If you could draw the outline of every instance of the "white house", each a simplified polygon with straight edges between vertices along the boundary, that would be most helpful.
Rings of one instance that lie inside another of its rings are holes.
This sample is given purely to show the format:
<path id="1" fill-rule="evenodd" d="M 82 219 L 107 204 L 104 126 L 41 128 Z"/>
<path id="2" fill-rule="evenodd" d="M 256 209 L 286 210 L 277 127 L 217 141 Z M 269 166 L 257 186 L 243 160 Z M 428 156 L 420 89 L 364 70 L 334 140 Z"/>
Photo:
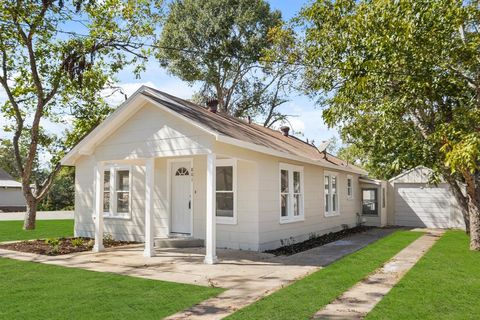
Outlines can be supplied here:
<path id="1" fill-rule="evenodd" d="M 0 168 L 0 212 L 23 211 L 26 209 L 26 201 L 23 195 L 22 186 L 19 182 L 14 180 L 7 172 Z"/>
<path id="2" fill-rule="evenodd" d="M 362 212 L 362 196 L 361 185 L 376 186 L 375 181 L 362 181 L 363 170 L 343 161 L 312 145 L 288 134 L 288 128 L 283 128 L 283 132 L 270 129 L 217 112 L 215 106 L 203 107 L 148 87 L 142 87 L 64 157 L 61 164 L 76 167 L 75 235 L 95 237 L 95 251 L 103 250 L 102 236 L 105 231 L 117 239 L 145 241 L 145 256 L 154 255 L 154 243 L 170 237 L 182 237 L 205 240 L 207 263 L 214 263 L 216 259 L 215 247 L 258 251 L 280 247 L 282 239 L 304 240 L 313 234 L 320 234 L 356 225 Z M 386 224 L 386 216 L 378 225 Z"/>

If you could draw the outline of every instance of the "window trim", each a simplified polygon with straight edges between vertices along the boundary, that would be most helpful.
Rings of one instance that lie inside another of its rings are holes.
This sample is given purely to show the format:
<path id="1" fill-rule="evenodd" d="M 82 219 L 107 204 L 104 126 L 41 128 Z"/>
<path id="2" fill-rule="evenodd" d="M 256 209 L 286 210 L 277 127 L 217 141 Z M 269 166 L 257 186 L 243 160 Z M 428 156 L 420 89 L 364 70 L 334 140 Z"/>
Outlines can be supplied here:
<path id="1" fill-rule="evenodd" d="M 340 191 L 339 182 L 339 173 L 330 171 L 324 171 L 323 189 L 323 204 L 324 216 L 326 217 L 330 217 L 339 216 L 340 214 L 340 194 L 339 189 Z M 325 177 L 328 176 L 329 178 L 329 211 L 325 211 Z M 336 209 L 335 211 L 331 210 L 333 209 L 333 196 L 332 189 L 333 191 L 332 184 L 332 177 L 335 177 L 336 183 L 336 196 L 337 201 L 336 205 Z"/>
<path id="2" fill-rule="evenodd" d="M 237 223 L 237 159 L 231 158 L 233 159 L 217 159 L 215 164 L 216 168 L 219 167 L 223 167 L 232 166 L 232 181 L 233 203 L 233 217 L 220 217 L 216 216 L 216 206 L 215 209 L 215 216 L 217 224 L 221 224 L 236 225 Z M 227 193 L 229 191 L 217 191 L 215 185 L 215 205 L 216 203 L 216 198 L 217 192 L 223 193 Z"/>
<path id="3" fill-rule="evenodd" d="M 280 163 L 278 170 L 278 177 L 279 186 L 278 184 L 279 206 L 279 214 L 280 224 L 290 223 L 297 222 L 305 220 L 304 207 L 305 196 L 304 187 L 304 167 L 285 163 Z M 282 217 L 281 212 L 282 205 L 281 198 L 282 193 L 281 186 L 281 171 L 285 169 L 288 173 L 288 184 L 289 182 L 288 191 L 288 205 L 287 216 Z M 294 190 L 293 186 L 294 182 L 293 177 L 293 172 L 296 171 L 300 173 L 300 214 L 297 216 L 294 215 Z"/>
<path id="4" fill-rule="evenodd" d="M 347 175 L 346 186 L 347 193 L 346 193 L 348 201 L 349 200 L 353 200 L 354 198 L 354 193 L 353 180 L 353 176 L 351 175 Z M 350 188 L 348 185 L 349 179 L 350 181 Z M 350 193 L 349 195 L 349 191 L 350 189 Z"/>
<path id="5" fill-rule="evenodd" d="M 103 214 L 104 218 L 111 219 L 122 219 L 126 220 L 131 219 L 132 205 L 132 183 L 133 179 L 132 166 L 130 165 L 115 165 L 109 165 L 104 167 L 104 173 L 109 170 L 110 174 L 110 200 L 109 211 L 104 211 Z M 121 171 L 126 169 L 129 173 L 129 186 L 128 191 L 129 195 L 128 212 L 124 213 L 117 213 L 117 206 L 116 173 L 117 171 Z M 104 195 L 105 190 L 103 186 L 102 191 Z M 102 181 L 102 185 L 104 186 L 104 181 Z M 104 199 L 104 197 L 101 198 Z"/>

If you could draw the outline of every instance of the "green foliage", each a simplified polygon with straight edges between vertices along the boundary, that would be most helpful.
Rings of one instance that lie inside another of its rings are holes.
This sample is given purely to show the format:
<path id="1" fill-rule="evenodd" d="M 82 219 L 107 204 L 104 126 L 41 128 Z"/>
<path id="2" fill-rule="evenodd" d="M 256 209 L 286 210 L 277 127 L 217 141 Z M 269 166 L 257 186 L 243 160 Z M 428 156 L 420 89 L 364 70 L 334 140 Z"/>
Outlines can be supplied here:
<path id="1" fill-rule="evenodd" d="M 83 239 L 81 238 L 75 238 L 71 240 L 71 244 L 75 247 L 80 247 L 84 245 L 85 243 Z"/>
<path id="2" fill-rule="evenodd" d="M 305 88 L 310 93 L 323 95 L 322 104 L 326 106 L 324 113 L 325 121 L 331 126 L 337 125 L 341 127 L 342 139 L 358 148 L 355 153 L 364 153 L 365 167 L 387 179 L 406 168 L 423 165 L 440 170 L 446 167 L 451 171 L 479 171 L 480 159 L 480 121 L 479 70 L 478 49 L 480 45 L 480 35 L 477 30 L 480 12 L 476 1 L 437 0 L 433 1 L 364 1 L 344 0 L 340 1 L 318 0 L 301 12 L 300 22 L 305 32 L 301 46 L 305 57 Z"/>
<path id="3" fill-rule="evenodd" d="M 115 240 L 111 234 L 107 233 L 105 233 L 103 237 L 103 241 L 104 245 L 108 246 L 113 244 L 115 241 Z"/>
<path id="4" fill-rule="evenodd" d="M 78 0 L 66 1 L 13 1 L 0 0 L 0 83 L 8 98 L 1 107 L 1 113 L 6 122 L 2 129 L 11 133 L 14 163 L 24 185 L 36 184 L 35 192 L 26 189 L 26 196 L 32 202 L 37 202 L 45 196 L 59 167 L 58 163 L 64 152 L 70 148 L 84 135 L 97 125 L 111 110 L 102 97 L 102 90 L 114 86 L 116 74 L 126 67 L 132 67 L 137 76 L 151 51 L 142 44 L 153 40 L 160 18 L 161 1 L 139 0 L 134 1 L 120 0 L 96 1 Z M 50 173 L 45 180 L 38 180 L 33 171 L 40 152 L 50 158 Z M 47 131 L 43 125 L 46 121 L 65 129 L 61 134 Z M 83 31 L 77 33 L 70 28 Z"/>
<path id="5" fill-rule="evenodd" d="M 158 43 L 159 49 L 155 54 L 162 66 L 166 67 L 168 71 L 191 84 L 201 83 L 201 91 L 195 98 L 196 103 L 212 96 L 218 99 L 220 110 L 236 116 L 258 116 L 267 126 L 283 119 L 281 114 L 275 108 L 287 101 L 283 93 L 288 91 L 295 75 L 294 68 L 273 66 L 263 60 L 264 51 L 272 47 L 273 42 L 269 33 L 282 23 L 280 12 L 271 10 L 270 5 L 264 0 L 255 1 L 243 0 L 176 0 L 171 2 L 168 14 Z"/>
<path id="6" fill-rule="evenodd" d="M 58 246 L 60 244 L 60 240 L 57 238 L 48 238 L 45 240 L 45 244 L 46 244 L 52 247 Z"/>
<path id="7" fill-rule="evenodd" d="M 75 192 L 74 188 L 75 184 L 75 169 L 72 167 L 63 167 L 58 173 L 55 177 L 52 183 L 52 186 L 49 191 L 45 198 L 40 202 L 38 206 L 38 210 L 48 211 L 69 210 L 74 210 L 74 200 Z"/>

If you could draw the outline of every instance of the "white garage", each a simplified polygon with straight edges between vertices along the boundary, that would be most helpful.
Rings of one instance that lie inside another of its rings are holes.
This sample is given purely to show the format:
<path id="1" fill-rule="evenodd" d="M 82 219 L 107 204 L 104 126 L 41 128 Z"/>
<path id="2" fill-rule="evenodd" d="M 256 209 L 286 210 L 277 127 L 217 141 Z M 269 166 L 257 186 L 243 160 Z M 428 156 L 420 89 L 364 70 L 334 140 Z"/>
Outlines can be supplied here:
<path id="1" fill-rule="evenodd" d="M 424 167 L 417 167 L 417 168 L 407 171 L 389 181 L 389 197 L 395 201 L 390 201 L 391 207 L 389 220 L 389 224 L 412 227 L 447 228 L 464 228 L 463 218 L 460 210 L 457 205 L 456 201 L 449 189 L 448 184 L 444 183 L 437 185 L 429 185 L 428 183 L 431 170 Z"/>

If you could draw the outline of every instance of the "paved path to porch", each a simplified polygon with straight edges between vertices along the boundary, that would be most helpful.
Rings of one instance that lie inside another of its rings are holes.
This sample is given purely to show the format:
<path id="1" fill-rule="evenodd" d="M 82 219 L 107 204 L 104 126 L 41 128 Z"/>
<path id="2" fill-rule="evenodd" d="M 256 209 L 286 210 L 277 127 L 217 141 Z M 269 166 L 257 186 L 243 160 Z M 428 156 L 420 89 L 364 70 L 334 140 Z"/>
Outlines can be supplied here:
<path id="1" fill-rule="evenodd" d="M 313 319 L 337 319 L 350 320 L 363 319 L 383 298 L 435 243 L 442 235 L 444 231 L 436 230 L 427 230 L 427 233 L 402 250 L 382 267 L 341 295 L 341 296 L 314 315 Z"/>
<path id="2" fill-rule="evenodd" d="M 0 250 L 0 257 L 85 269 L 100 272 L 111 272 L 126 275 L 151 279 L 209 286 L 215 286 L 225 288 L 225 292 L 214 298 L 206 300 L 186 311 L 173 315 L 168 319 L 220 319 L 289 284 L 329 264 L 346 255 L 356 251 L 377 240 L 395 231 L 395 229 L 373 229 L 366 232 L 354 235 L 344 239 L 291 256 L 276 257 L 270 254 L 233 250 L 216 250 L 221 263 L 214 265 L 203 264 L 204 248 L 172 249 L 165 249 L 157 251 L 156 256 L 151 258 L 143 258 L 143 246 L 133 246 L 109 249 L 101 253 L 88 252 L 52 257 L 4 250 Z"/>

